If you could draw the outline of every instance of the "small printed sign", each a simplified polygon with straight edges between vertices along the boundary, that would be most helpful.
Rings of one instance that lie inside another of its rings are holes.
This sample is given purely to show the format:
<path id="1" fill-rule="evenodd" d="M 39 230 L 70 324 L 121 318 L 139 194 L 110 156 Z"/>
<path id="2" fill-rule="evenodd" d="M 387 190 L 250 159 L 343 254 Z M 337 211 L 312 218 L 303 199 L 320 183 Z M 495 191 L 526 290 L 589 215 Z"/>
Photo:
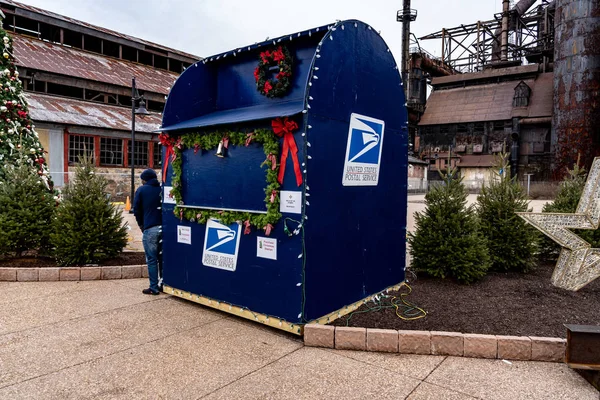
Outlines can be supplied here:
<path id="1" fill-rule="evenodd" d="M 177 228 L 177 241 L 178 243 L 189 244 L 191 245 L 191 227 L 178 225 Z"/>
<path id="2" fill-rule="evenodd" d="M 257 237 L 257 257 L 269 259 L 273 260 L 277 260 L 277 240 L 273 238 L 261 237 Z"/>
<path id="3" fill-rule="evenodd" d="M 164 186 L 163 201 L 164 204 L 176 204 L 176 202 L 174 198 L 171 193 L 172 187 L 170 186 Z"/>
<path id="4" fill-rule="evenodd" d="M 377 186 L 378 182 L 385 125 L 384 121 L 353 113 L 350 122 L 342 182 L 343 186 Z"/>
<path id="5" fill-rule="evenodd" d="M 283 191 L 283 189 L 280 193 L 280 212 L 284 213 L 301 214 L 302 212 L 302 191 Z"/>
<path id="6" fill-rule="evenodd" d="M 241 225 L 237 222 L 230 225 L 222 225 L 218 220 L 208 219 L 206 226 L 206 231 L 203 250 L 202 263 L 206 266 L 231 271 L 235 271 L 236 269 L 240 239 Z"/>

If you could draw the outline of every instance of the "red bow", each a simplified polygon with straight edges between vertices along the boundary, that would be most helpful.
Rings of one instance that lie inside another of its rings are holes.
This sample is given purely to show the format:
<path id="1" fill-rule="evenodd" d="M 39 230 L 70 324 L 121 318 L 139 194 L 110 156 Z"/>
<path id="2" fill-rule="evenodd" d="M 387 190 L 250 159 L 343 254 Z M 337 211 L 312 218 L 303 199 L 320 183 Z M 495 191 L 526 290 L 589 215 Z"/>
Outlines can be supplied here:
<path id="1" fill-rule="evenodd" d="M 176 155 L 173 148 L 175 144 L 175 139 L 170 137 L 166 134 L 162 133 L 159 136 L 160 143 L 162 146 L 166 146 L 166 157 L 163 164 L 162 179 L 164 183 L 166 180 L 167 171 L 169 162 L 175 160 Z"/>
<path id="2" fill-rule="evenodd" d="M 298 149 L 293 134 L 294 130 L 298 129 L 298 126 L 296 122 L 290 121 L 287 117 L 283 119 L 279 118 L 272 121 L 272 128 L 274 133 L 279 137 L 284 137 L 283 146 L 281 158 L 280 167 L 278 178 L 279 183 L 282 184 L 284 179 L 286 163 L 288 154 L 291 150 L 291 154 L 294 166 L 297 186 L 302 185 L 302 175 L 297 155 Z"/>

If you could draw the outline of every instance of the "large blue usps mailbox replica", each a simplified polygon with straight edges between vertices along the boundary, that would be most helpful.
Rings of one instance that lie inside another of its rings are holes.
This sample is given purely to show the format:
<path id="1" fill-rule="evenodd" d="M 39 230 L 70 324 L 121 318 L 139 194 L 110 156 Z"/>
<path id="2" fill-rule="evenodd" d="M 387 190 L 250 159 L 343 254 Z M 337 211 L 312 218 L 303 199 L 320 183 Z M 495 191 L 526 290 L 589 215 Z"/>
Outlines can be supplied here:
<path id="1" fill-rule="evenodd" d="M 407 196 L 407 114 L 401 79 L 396 62 L 381 36 L 364 22 L 349 20 L 277 38 L 210 57 L 188 67 L 172 87 L 165 107 L 161 132 L 164 165 L 163 244 L 164 286 L 166 292 L 298 334 L 306 322 L 331 320 L 357 308 L 364 300 L 404 281 Z"/>

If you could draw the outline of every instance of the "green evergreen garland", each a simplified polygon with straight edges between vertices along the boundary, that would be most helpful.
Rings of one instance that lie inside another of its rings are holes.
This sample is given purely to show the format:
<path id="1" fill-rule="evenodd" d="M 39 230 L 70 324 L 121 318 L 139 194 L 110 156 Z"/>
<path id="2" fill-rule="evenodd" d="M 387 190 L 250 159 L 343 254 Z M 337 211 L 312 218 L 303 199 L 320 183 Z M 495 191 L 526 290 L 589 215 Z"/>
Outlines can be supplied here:
<path id="1" fill-rule="evenodd" d="M 253 226 L 259 229 L 266 229 L 269 225 L 274 226 L 281 217 L 279 210 L 280 201 L 278 192 L 280 185 L 277 178 L 279 168 L 278 164 L 273 169 L 273 160 L 276 160 L 279 153 L 279 139 L 269 129 L 257 129 L 251 133 L 235 132 L 190 133 L 183 135 L 177 140 L 172 139 L 175 158 L 172 162 L 173 173 L 171 194 L 176 202 L 174 213 L 178 218 L 183 218 L 204 225 L 210 218 L 219 220 L 223 224 L 228 225 L 237 221 L 247 223 L 246 228 Z M 192 208 L 185 208 L 181 192 L 182 162 L 182 154 L 185 149 L 193 149 L 197 151 L 215 149 L 222 140 L 228 139 L 230 145 L 239 146 L 244 145 L 250 137 L 252 141 L 262 144 L 266 159 L 261 166 L 267 166 L 265 194 L 266 214 L 232 211 L 220 211 L 208 209 Z M 277 193 L 274 197 L 274 201 L 270 202 L 273 192 Z"/>

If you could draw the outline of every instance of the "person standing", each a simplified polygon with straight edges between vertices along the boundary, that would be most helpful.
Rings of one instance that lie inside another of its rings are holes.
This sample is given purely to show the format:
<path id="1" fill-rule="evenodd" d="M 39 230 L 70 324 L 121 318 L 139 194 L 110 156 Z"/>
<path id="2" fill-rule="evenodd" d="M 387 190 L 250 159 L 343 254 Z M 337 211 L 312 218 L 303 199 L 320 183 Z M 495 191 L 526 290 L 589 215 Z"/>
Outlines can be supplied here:
<path id="1" fill-rule="evenodd" d="M 133 210 L 137 223 L 143 233 L 143 244 L 147 263 L 150 286 L 141 292 L 150 295 L 158 295 L 162 290 L 162 286 L 159 281 L 160 250 L 162 226 L 161 193 L 161 187 L 156 174 L 153 169 L 146 169 L 140 175 L 143 185 L 137 189 L 134 197 Z"/>

